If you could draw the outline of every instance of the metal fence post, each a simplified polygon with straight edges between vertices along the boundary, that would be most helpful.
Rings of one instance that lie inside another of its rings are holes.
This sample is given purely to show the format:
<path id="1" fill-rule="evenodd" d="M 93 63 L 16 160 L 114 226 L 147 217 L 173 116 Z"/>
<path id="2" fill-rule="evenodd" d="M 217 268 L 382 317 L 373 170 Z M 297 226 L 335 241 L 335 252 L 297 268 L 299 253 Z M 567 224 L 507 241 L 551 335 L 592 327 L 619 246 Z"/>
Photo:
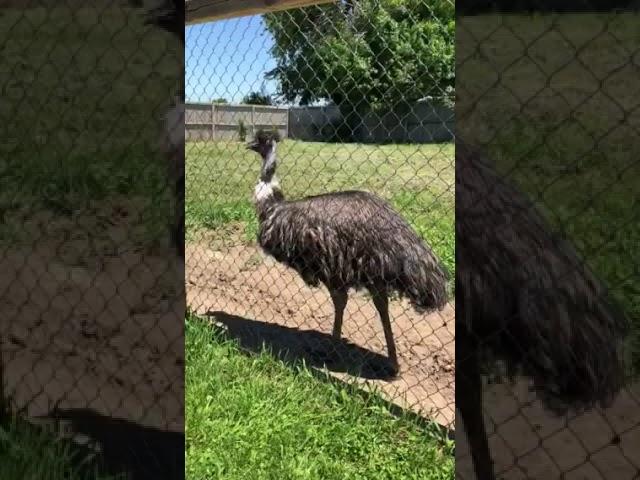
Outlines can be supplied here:
<path id="1" fill-rule="evenodd" d="M 285 126 L 285 138 L 288 138 L 289 136 L 289 117 L 290 111 L 289 107 L 286 107 L 286 112 L 287 112 L 285 117 L 286 121 Z"/>
<path id="2" fill-rule="evenodd" d="M 215 140 L 216 136 L 216 107 L 215 103 L 212 103 L 211 116 L 211 132 L 212 140 Z"/>
<path id="3" fill-rule="evenodd" d="M 255 109 L 256 109 L 255 105 L 252 105 L 251 116 L 251 122 L 252 132 L 252 136 L 255 136 L 256 129 L 255 122 Z"/>

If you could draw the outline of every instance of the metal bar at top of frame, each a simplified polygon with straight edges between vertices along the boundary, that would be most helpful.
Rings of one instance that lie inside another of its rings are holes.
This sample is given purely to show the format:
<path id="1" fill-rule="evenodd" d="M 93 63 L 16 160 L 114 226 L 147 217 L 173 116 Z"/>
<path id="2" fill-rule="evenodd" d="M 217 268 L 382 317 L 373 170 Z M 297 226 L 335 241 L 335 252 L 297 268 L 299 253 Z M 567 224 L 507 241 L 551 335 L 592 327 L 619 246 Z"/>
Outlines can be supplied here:
<path id="1" fill-rule="evenodd" d="M 282 10 L 335 2 L 335 0 L 185 0 L 185 21 L 187 25 L 207 22 L 242 16 L 261 14 Z"/>

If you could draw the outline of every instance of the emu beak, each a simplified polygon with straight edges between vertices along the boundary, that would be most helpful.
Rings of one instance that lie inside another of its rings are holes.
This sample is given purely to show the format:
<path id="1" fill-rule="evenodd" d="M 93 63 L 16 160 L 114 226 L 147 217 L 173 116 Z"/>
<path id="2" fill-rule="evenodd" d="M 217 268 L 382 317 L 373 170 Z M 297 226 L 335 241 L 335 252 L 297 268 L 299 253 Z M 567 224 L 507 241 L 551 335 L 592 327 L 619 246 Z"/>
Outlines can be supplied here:
<path id="1" fill-rule="evenodd" d="M 247 144 L 246 147 L 249 151 L 250 150 L 256 151 L 258 146 L 258 143 L 254 141 Z"/>

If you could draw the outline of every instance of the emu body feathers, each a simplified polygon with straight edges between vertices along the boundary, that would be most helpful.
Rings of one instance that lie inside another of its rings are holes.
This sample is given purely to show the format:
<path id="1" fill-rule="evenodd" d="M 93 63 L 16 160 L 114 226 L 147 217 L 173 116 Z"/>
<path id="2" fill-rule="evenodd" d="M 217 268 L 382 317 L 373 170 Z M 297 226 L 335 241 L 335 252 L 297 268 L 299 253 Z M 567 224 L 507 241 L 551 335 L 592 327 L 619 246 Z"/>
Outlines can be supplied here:
<path id="1" fill-rule="evenodd" d="M 385 201 L 370 193 L 358 191 L 346 191 L 309 197 L 301 200 L 272 202 L 259 211 L 260 223 L 258 238 L 261 247 L 277 260 L 295 269 L 311 287 L 323 283 L 331 290 L 344 288 L 375 289 L 388 295 L 394 291 L 410 300 L 411 304 L 421 313 L 444 307 L 447 300 L 446 284 L 447 278 L 437 259 L 411 228 Z"/>
<path id="2" fill-rule="evenodd" d="M 500 177 L 482 153 L 458 140 L 456 144 L 456 292 L 459 299 L 456 318 L 456 406 L 465 425 L 477 478 L 491 480 L 495 478 L 482 412 L 482 388 L 480 364 L 490 365 L 496 360 L 504 361 L 512 378 L 518 373 L 530 378 L 545 407 L 556 413 L 563 413 L 570 409 L 581 410 L 600 404 L 606 407 L 623 385 L 624 375 L 621 346 L 629 327 L 627 318 L 612 303 L 604 290 L 570 246 L 555 235 L 530 202 Z"/>
<path id="3" fill-rule="evenodd" d="M 607 402 L 619 389 L 623 380 L 620 350 L 622 339 L 628 327 L 625 317 L 614 307 L 605 291 L 568 243 L 552 233 L 550 228 L 529 201 L 498 176 L 480 153 L 460 143 L 457 147 L 456 206 L 460 211 L 456 223 L 457 259 L 456 290 L 461 293 L 462 302 L 456 322 L 458 334 L 467 332 L 479 338 L 489 356 L 505 360 L 508 367 L 533 379 L 538 392 L 548 408 L 558 411 Z"/>

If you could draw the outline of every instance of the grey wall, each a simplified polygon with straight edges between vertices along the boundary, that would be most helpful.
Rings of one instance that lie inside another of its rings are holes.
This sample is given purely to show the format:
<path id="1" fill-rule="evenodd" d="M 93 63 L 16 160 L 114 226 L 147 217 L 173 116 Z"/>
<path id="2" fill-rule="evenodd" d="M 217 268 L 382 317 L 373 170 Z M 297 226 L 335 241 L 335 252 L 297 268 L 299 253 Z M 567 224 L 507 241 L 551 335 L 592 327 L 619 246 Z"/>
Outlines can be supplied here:
<path id="1" fill-rule="evenodd" d="M 454 114 L 453 109 L 424 102 L 381 114 L 370 113 L 364 116 L 361 123 L 351 129 L 347 128 L 353 141 L 368 143 L 383 143 L 387 142 L 408 143 L 431 143 L 452 141 L 454 137 Z M 339 108 L 334 106 L 327 107 L 291 107 L 289 111 L 290 138 L 311 141 L 331 141 L 330 135 L 336 130 L 330 125 L 345 125 Z"/>

